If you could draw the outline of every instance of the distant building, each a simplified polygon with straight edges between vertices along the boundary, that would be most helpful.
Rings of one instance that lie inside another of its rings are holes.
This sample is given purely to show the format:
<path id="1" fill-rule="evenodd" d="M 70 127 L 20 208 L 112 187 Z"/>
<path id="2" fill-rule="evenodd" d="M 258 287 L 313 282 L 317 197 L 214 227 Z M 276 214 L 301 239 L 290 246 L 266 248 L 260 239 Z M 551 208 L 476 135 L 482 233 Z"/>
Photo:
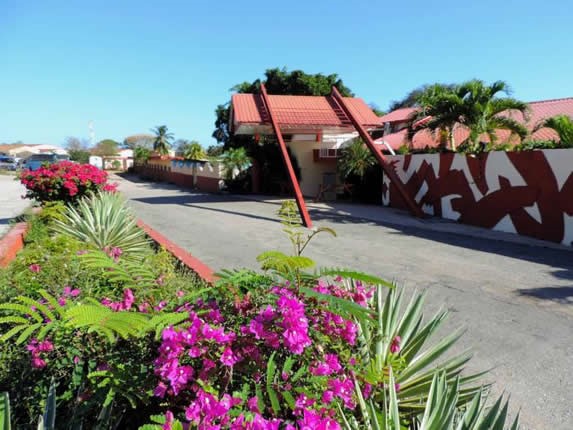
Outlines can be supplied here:
<path id="1" fill-rule="evenodd" d="M 15 157 L 19 157 L 26 156 L 31 154 L 52 153 L 60 155 L 66 155 L 69 153 L 64 149 L 57 146 L 45 144 L 5 144 L 0 146 L 0 153 L 4 153 Z"/>

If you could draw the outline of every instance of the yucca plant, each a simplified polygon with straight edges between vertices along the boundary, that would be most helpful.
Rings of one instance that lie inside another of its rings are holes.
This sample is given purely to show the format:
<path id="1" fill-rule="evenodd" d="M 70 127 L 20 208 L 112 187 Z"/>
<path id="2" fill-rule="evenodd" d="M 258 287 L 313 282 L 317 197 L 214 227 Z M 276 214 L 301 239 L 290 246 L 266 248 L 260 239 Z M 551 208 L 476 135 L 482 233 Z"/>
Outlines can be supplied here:
<path id="1" fill-rule="evenodd" d="M 414 294 L 408 305 L 404 307 L 403 291 L 397 288 L 389 288 L 379 285 L 372 300 L 376 318 L 362 319 L 358 321 L 360 328 L 359 340 L 361 347 L 361 357 L 366 369 L 363 376 L 364 380 L 374 386 L 390 384 L 390 374 L 399 388 L 397 395 L 401 416 L 407 420 L 412 420 L 425 409 L 436 369 L 443 373 L 449 385 L 458 380 L 457 401 L 460 406 L 485 388 L 473 385 L 485 372 L 461 376 L 462 370 L 471 357 L 469 350 L 459 354 L 444 358 L 462 334 L 462 330 L 457 330 L 428 347 L 426 346 L 447 317 L 447 311 L 441 311 L 424 323 L 423 311 L 424 294 Z M 378 393 L 374 392 L 374 402 L 383 402 L 386 392 Z"/>
<path id="2" fill-rule="evenodd" d="M 382 404 L 364 398 L 361 387 L 356 381 L 356 394 L 358 398 L 359 418 L 344 413 L 340 408 L 341 421 L 345 430 L 449 430 L 502 430 L 506 429 L 519 430 L 519 413 L 515 418 L 510 427 L 508 423 L 508 402 L 503 400 L 501 395 L 492 406 L 486 407 L 487 394 L 483 388 L 475 393 L 472 399 L 460 406 L 459 401 L 460 382 L 458 377 L 449 383 L 446 373 L 442 371 L 435 371 L 429 391 L 427 403 L 418 416 L 405 427 L 400 418 L 400 407 L 398 395 L 391 370 L 390 373 L 391 382 L 388 386 Z"/>
<path id="3" fill-rule="evenodd" d="M 68 207 L 62 220 L 54 220 L 54 230 L 62 234 L 67 235 L 102 250 L 117 248 L 124 254 L 131 257 L 140 256 L 150 251 L 149 242 L 144 232 L 137 226 L 135 217 L 132 212 L 125 204 L 124 198 L 120 194 L 103 192 L 81 200 L 76 207 Z"/>

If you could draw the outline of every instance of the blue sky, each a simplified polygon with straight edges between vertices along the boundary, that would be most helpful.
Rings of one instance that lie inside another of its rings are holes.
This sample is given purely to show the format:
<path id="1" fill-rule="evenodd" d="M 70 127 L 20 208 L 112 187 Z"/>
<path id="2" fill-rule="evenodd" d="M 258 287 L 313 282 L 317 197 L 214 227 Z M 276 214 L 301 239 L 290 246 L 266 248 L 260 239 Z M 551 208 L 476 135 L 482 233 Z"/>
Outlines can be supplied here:
<path id="1" fill-rule="evenodd" d="M 88 121 L 94 120 L 96 140 L 107 138 L 121 140 L 127 135 L 147 132 L 156 125 L 166 124 L 177 138 L 197 139 L 205 146 L 215 143 L 211 136 L 216 105 L 228 101 L 233 84 L 260 78 L 267 67 L 285 67 L 313 73 L 337 73 L 358 96 L 384 109 L 413 88 L 430 82 L 457 82 L 476 77 L 488 81 L 504 79 L 512 86 L 515 96 L 527 101 L 573 96 L 573 58 L 570 54 L 573 41 L 573 10 L 569 0 L 523 0 L 427 1 L 413 0 L 398 2 L 349 0 L 263 1 L 84 1 L 38 1 L 0 0 L 0 142 L 15 142 L 63 144 L 66 136 L 88 137 Z"/>

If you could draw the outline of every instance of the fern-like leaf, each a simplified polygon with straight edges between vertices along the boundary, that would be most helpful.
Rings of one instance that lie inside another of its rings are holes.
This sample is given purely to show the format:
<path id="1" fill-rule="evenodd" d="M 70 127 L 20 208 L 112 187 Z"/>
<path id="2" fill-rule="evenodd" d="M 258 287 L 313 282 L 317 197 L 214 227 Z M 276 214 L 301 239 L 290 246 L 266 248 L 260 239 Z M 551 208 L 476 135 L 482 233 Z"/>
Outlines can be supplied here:
<path id="1" fill-rule="evenodd" d="M 327 276 L 331 277 L 335 277 L 339 276 L 345 279 L 349 279 L 362 282 L 371 285 L 381 285 L 385 286 L 389 288 L 395 288 L 394 284 L 374 275 L 369 274 L 362 272 L 341 268 L 322 268 L 318 271 L 318 275 L 321 277 Z"/>

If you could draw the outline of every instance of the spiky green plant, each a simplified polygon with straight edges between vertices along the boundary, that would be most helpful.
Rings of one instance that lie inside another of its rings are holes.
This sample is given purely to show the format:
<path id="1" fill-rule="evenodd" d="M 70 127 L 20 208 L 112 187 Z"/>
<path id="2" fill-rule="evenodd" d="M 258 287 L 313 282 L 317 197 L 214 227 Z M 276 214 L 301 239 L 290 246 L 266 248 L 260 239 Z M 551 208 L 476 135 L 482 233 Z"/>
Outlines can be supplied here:
<path id="1" fill-rule="evenodd" d="M 472 355 L 467 351 L 445 358 L 462 334 L 462 330 L 457 330 L 431 345 L 427 346 L 447 317 L 447 311 L 441 311 L 425 322 L 423 312 L 424 294 L 414 294 L 408 305 L 404 307 L 403 290 L 396 288 L 386 288 L 381 285 L 377 287 L 373 300 L 376 319 L 359 319 L 360 332 L 358 337 L 361 357 L 366 366 L 363 378 L 373 386 L 388 385 L 390 373 L 400 387 L 398 395 L 401 416 L 411 419 L 419 414 L 425 408 L 436 368 L 444 374 L 449 385 L 456 379 L 460 382 L 457 400 L 461 404 L 466 402 L 483 388 L 473 385 L 484 373 L 480 373 L 461 376 L 464 367 Z M 375 395 L 375 401 L 381 401 L 384 394 Z"/>
<path id="2" fill-rule="evenodd" d="M 54 230 L 102 250 L 118 248 L 126 255 L 133 257 L 147 253 L 150 249 L 148 240 L 144 232 L 137 225 L 135 217 L 132 212 L 125 204 L 124 198 L 118 193 L 111 193 L 103 192 L 81 200 L 76 207 L 68 207 L 64 215 L 64 220 L 54 220 Z"/>
<path id="3" fill-rule="evenodd" d="M 508 401 L 504 401 L 501 395 L 491 407 L 486 406 L 488 396 L 486 391 L 482 389 L 475 393 L 473 397 L 460 406 L 459 402 L 460 382 L 459 377 L 450 382 L 445 372 L 435 370 L 425 406 L 415 418 L 406 425 L 402 422 L 400 415 L 400 402 L 393 378 L 394 373 L 390 372 L 390 382 L 387 387 L 386 394 L 381 403 L 376 403 L 371 399 L 364 399 L 360 385 L 356 382 L 355 386 L 358 399 L 358 418 L 339 409 L 339 413 L 345 430 L 441 430 L 502 430 L 506 429 L 519 430 L 519 413 L 510 426 L 508 419 Z"/>

